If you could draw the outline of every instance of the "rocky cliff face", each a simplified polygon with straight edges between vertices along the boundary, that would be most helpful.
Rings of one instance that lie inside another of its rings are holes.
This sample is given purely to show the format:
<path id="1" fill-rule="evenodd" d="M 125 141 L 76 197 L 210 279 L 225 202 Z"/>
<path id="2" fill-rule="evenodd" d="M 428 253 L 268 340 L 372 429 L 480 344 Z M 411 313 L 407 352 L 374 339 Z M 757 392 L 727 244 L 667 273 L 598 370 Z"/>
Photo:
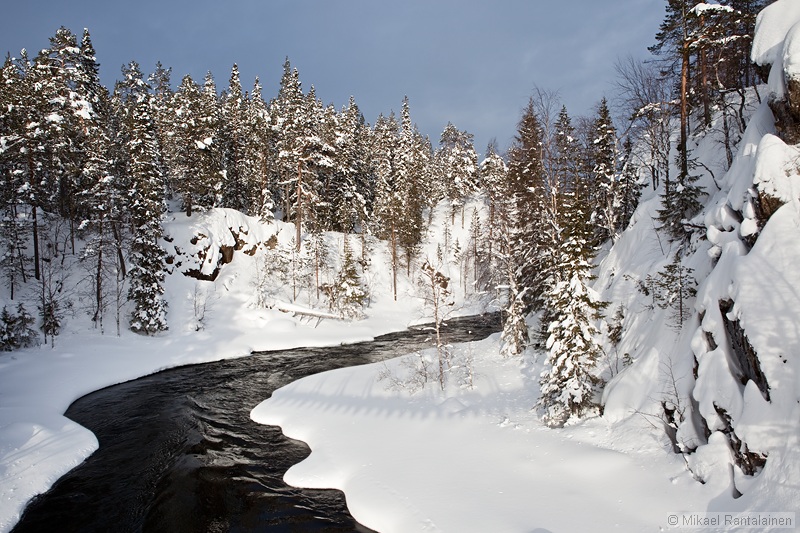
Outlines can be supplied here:
<path id="1" fill-rule="evenodd" d="M 185 220 L 179 213 L 165 228 L 164 247 L 167 252 L 167 263 L 171 270 L 199 280 L 215 281 L 223 266 L 232 262 L 237 252 L 254 256 L 259 247 L 274 248 L 277 244 L 277 235 L 282 228 L 276 223 L 265 224 L 232 209 L 213 209 L 207 212 L 197 214 Z"/>

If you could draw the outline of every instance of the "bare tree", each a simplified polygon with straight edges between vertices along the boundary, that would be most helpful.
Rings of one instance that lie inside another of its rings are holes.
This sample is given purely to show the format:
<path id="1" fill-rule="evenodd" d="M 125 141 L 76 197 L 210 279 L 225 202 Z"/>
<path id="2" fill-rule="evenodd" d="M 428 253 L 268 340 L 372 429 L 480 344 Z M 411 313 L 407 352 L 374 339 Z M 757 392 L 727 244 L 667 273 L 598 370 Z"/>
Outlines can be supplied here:
<path id="1" fill-rule="evenodd" d="M 648 150 L 643 154 L 634 154 L 634 157 L 645 158 L 642 162 L 649 169 L 653 188 L 657 188 L 662 178 L 667 188 L 670 183 L 670 163 L 669 154 L 670 150 L 671 120 L 676 102 L 672 101 L 669 82 L 657 67 L 651 63 L 640 61 L 629 56 L 616 62 L 615 68 L 617 75 L 615 105 L 631 120 L 628 134 L 643 141 Z"/>
<path id="2" fill-rule="evenodd" d="M 446 383 L 445 372 L 450 368 L 450 353 L 442 338 L 441 329 L 442 324 L 447 314 L 447 306 L 452 305 L 448 300 L 450 293 L 448 288 L 450 279 L 435 268 L 426 260 L 421 269 L 420 285 L 424 287 L 424 296 L 426 303 L 431 309 L 433 314 L 438 362 L 438 381 L 443 391 Z"/>

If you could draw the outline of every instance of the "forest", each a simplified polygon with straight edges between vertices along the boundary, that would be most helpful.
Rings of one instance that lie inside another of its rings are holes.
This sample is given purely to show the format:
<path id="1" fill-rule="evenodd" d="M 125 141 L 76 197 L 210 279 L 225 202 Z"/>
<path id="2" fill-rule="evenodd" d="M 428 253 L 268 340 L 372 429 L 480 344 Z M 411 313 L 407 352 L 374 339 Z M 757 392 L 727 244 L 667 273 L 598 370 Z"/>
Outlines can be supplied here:
<path id="1" fill-rule="evenodd" d="M 757 14 L 767 1 L 729 0 L 712 5 L 689 0 L 670 0 L 649 60 L 619 59 L 615 75 L 617 96 L 612 102 L 600 97 L 594 116 L 571 117 L 555 92 L 537 87 L 522 112 L 513 144 L 505 150 L 491 143 L 480 158 L 470 134 L 449 123 L 436 142 L 420 134 L 412 120 L 409 97 L 403 101 L 399 116 L 393 111 L 368 124 L 353 98 L 340 110 L 321 101 L 312 86 L 304 91 L 298 71 L 286 60 L 277 96 L 265 99 L 258 78 L 246 92 L 234 64 L 227 85 L 221 89 L 210 72 L 201 83 L 187 75 L 174 87 L 171 69 L 160 64 L 147 76 L 135 61 L 123 66 L 121 78 L 110 91 L 99 82 L 99 67 L 88 29 L 79 37 L 62 26 L 39 54 L 7 58 L 0 74 L 0 208 L 2 212 L 2 274 L 6 304 L 0 322 L 2 348 L 10 350 L 56 337 L 67 310 L 87 312 L 101 332 L 110 319 L 144 335 L 156 335 L 170 327 L 163 286 L 167 264 L 173 261 L 161 228 L 165 213 L 197 213 L 227 207 L 267 222 L 274 220 L 295 224 L 294 251 L 304 253 L 317 268 L 327 259 L 322 233 L 339 231 L 365 243 L 368 236 L 387 242 L 396 299 L 398 273 L 434 268 L 417 255 L 435 206 L 446 204 L 453 224 L 470 225 L 470 242 L 458 244 L 471 290 L 504 292 L 503 355 L 518 355 L 531 344 L 548 349 L 550 372 L 542 377 L 541 403 L 552 426 L 596 408 L 592 393 L 598 382 L 592 369 L 601 355 L 597 318 L 612 313 L 591 288 L 595 256 L 629 225 L 644 186 L 661 187 L 662 206 L 654 223 L 667 240 L 687 245 L 706 231 L 695 218 L 708 191 L 697 185 L 698 177 L 712 171 L 692 156 L 691 138 L 712 127 L 712 115 L 722 116 L 722 142 L 729 166 L 746 125 L 744 112 L 747 90 L 767 78 L 748 58 Z M 679 322 L 689 315 L 683 304 L 694 289 L 679 248 L 668 268 L 641 283 L 661 305 L 675 307 Z M 340 276 L 340 287 L 315 285 L 327 295 L 346 290 L 366 264 L 348 251 L 349 276 Z M 463 208 L 469 200 L 482 202 L 489 214 L 483 221 Z M 69 269 L 82 271 L 79 291 L 64 290 Z M 355 296 L 339 312 L 357 317 L 365 299 Z M 534 314 L 538 326 L 530 329 L 525 320 Z"/>
<path id="2" fill-rule="evenodd" d="M 241 506 L 240 485 L 264 502 L 261 483 L 226 467 L 236 459 L 246 424 L 254 447 L 272 454 L 260 435 L 272 430 L 309 447 L 277 472 L 279 489 L 339 489 L 354 521 L 376 531 L 668 531 L 688 525 L 713 532 L 710 516 L 796 520 L 800 471 L 800 231 L 800 3 L 796 0 L 663 0 L 664 13 L 645 58 L 620 57 L 608 74 L 611 87 L 588 112 L 574 113 L 544 79 L 521 98 L 515 133 L 508 145 L 475 146 L 474 136 L 451 121 L 435 139 L 417 128 L 415 94 L 387 103 L 387 112 L 367 118 L 355 100 L 329 105 L 289 59 L 277 58 L 274 89 L 242 79 L 235 63 L 227 81 L 176 76 L 161 62 L 149 69 L 128 61 L 113 87 L 104 86 L 90 32 L 59 28 L 42 51 L 7 56 L 0 75 L 0 532 L 23 522 L 26 506 L 94 453 L 138 446 L 114 446 L 65 414 L 74 402 L 94 402 L 92 390 L 150 401 L 149 393 L 128 394 L 138 382 L 173 383 L 177 374 L 184 389 L 162 386 L 188 414 L 190 438 L 170 438 L 186 452 L 147 454 L 176 460 L 152 476 L 178 474 L 163 500 L 197 501 L 226 527 L 240 506 L 266 520 L 259 507 Z M 171 402 L 140 403 L 147 420 L 99 402 L 109 416 L 151 436 L 148 420 L 176 424 Z M 237 491 L 227 507 L 207 504 L 218 484 L 189 485 L 184 465 L 208 465 Z M 194 422 L 210 430 L 209 453 L 197 452 Z M 215 429 L 216 414 L 235 414 L 236 424 Z M 204 399 L 202 389 L 226 400 L 224 409 Z M 124 473 L 103 470 L 123 486 L 130 484 Z"/>

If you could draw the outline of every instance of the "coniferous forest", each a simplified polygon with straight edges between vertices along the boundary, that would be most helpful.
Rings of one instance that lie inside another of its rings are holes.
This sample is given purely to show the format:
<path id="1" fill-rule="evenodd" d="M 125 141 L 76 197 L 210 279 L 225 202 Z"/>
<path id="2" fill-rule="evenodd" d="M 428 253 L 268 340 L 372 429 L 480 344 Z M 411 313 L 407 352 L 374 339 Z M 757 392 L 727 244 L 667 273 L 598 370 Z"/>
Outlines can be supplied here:
<path id="1" fill-rule="evenodd" d="M 110 90 L 102 85 L 89 30 L 78 36 L 62 26 L 38 55 L 5 59 L 0 107 L 3 231 L 2 277 L 12 303 L 4 312 L 4 345 L 8 350 L 34 341 L 37 328 L 46 341 L 58 335 L 65 308 L 76 304 L 63 296 L 63 268 L 74 260 L 81 264 L 91 289 L 81 299 L 98 328 L 111 315 L 134 331 L 149 335 L 168 329 L 168 311 L 163 296 L 166 254 L 160 224 L 167 209 L 191 214 L 222 206 L 268 221 L 275 219 L 296 224 L 298 245 L 314 246 L 314 236 L 329 231 L 372 236 L 389 242 L 391 271 L 412 270 L 431 209 L 444 201 L 464 225 L 466 199 L 479 197 L 488 207 L 488 219 L 476 226 L 472 250 L 476 291 L 501 286 L 507 290 L 502 351 L 508 355 L 519 354 L 530 342 L 548 346 L 553 370 L 543 380 L 542 404 L 555 425 L 589 407 L 594 378 L 589 373 L 600 354 L 593 323 L 605 308 L 587 289 L 594 257 L 605 242 L 613 241 L 630 222 L 643 185 L 663 186 L 663 207 L 656 222 L 670 240 L 687 242 L 702 228 L 691 222 L 704 191 L 695 185 L 699 171 L 687 139 L 711 125 L 711 111 L 722 112 L 727 163 L 746 125 L 743 113 L 746 90 L 761 80 L 748 57 L 756 15 L 764 2 L 730 0 L 712 5 L 670 0 L 649 61 L 618 60 L 616 77 L 619 96 L 613 106 L 623 121 L 618 128 L 612 119 L 612 103 L 600 98 L 594 116 L 571 117 L 555 92 L 536 87 L 523 110 L 513 144 L 505 150 L 491 143 L 480 160 L 470 134 L 449 123 L 438 140 L 425 137 L 415 127 L 407 97 L 398 115 L 392 111 L 368 125 L 353 98 L 340 109 L 323 103 L 312 86 L 304 91 L 298 71 L 286 60 L 277 96 L 264 96 L 258 78 L 247 91 L 235 64 L 224 86 L 209 72 L 203 80 L 173 79 L 172 70 L 158 63 L 149 75 L 134 61 L 122 67 L 121 78 Z M 539 331 L 529 331 L 524 317 L 541 312 Z M 580 384 L 571 398 L 562 397 L 564 379 Z M 121 299 L 134 303 L 129 316 L 120 317 Z"/>
<path id="2" fill-rule="evenodd" d="M 286 58 L 279 84 L 270 92 L 256 80 L 242 80 L 236 63 L 224 82 L 209 72 L 201 81 L 162 65 L 125 64 L 113 88 L 103 85 L 91 35 L 60 27 L 40 53 L 7 55 L 0 76 L 0 348 L 0 393 L 25 409 L 0 409 L 0 442 L 17 450 L 0 460 L 0 530 L 14 524 L 26 503 L 98 447 L 60 415 L 85 392 L 169 368 L 259 353 L 282 370 L 256 370 L 236 387 L 270 385 L 269 398 L 248 410 L 251 422 L 281 426 L 286 436 L 307 441 L 314 457 L 287 471 L 284 481 L 296 487 L 343 489 L 353 518 L 377 530 L 581 530 L 626 525 L 632 531 L 676 526 L 663 520 L 696 507 L 699 512 L 794 512 L 798 500 L 800 359 L 800 269 L 800 188 L 800 9 L 796 0 L 663 0 L 664 16 L 644 59 L 621 56 L 608 76 L 613 87 L 584 114 L 573 114 L 555 89 L 530 86 L 508 146 L 475 146 L 474 135 L 449 122 L 435 139 L 416 126 L 413 93 L 375 117 L 365 117 L 355 99 L 330 105 Z M 426 348 L 300 378 L 272 351 L 313 346 L 392 345 L 374 337 L 409 327 Z M 446 335 L 451 317 L 499 314 L 496 336 L 455 344 Z M 470 509 L 472 500 L 503 511 L 489 514 Z M 457 511 L 440 502 L 460 496 Z"/>

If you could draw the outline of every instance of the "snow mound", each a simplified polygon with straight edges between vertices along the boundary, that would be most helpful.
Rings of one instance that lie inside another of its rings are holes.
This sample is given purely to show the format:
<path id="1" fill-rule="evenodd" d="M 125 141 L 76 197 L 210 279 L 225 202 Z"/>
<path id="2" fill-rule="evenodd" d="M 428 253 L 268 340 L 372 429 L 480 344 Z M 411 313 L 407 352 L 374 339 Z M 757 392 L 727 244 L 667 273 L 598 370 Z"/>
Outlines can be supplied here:
<path id="1" fill-rule="evenodd" d="M 759 65 L 778 65 L 782 62 L 784 49 L 784 42 L 790 30 L 800 19 L 800 4 L 795 0 L 779 0 L 761 11 L 757 17 L 756 28 L 751 55 L 753 62 Z"/>

